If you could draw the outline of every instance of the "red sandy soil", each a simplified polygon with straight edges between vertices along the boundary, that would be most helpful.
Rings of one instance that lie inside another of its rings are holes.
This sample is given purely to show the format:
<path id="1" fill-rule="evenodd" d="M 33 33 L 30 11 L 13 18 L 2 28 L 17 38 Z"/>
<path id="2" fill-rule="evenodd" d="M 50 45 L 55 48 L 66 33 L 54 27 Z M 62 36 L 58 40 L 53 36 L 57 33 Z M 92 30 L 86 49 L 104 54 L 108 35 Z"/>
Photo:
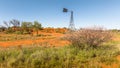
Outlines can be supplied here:
<path id="1" fill-rule="evenodd" d="M 21 40 L 9 41 L 0 41 L 0 46 L 3 47 L 17 46 L 26 45 L 33 45 L 34 43 L 34 45 L 38 44 L 44 46 L 63 46 L 69 44 L 69 42 L 65 40 L 61 40 L 60 38 L 64 36 L 64 34 L 58 33 L 47 33 L 39 32 L 39 34 L 48 35 L 52 36 L 53 37 L 55 38 L 47 38 L 49 39 L 45 38 L 38 38 L 33 40 L 31 39 L 23 40 L 25 39 Z"/>
<path id="2" fill-rule="evenodd" d="M 26 45 L 38 44 L 52 46 L 63 46 L 69 43 L 68 41 L 64 41 L 60 40 L 59 42 L 59 40 L 51 39 L 49 40 L 40 39 L 36 40 L 24 40 L 12 41 L 4 42 L 0 42 L 0 46 L 6 47 L 13 46 Z"/>

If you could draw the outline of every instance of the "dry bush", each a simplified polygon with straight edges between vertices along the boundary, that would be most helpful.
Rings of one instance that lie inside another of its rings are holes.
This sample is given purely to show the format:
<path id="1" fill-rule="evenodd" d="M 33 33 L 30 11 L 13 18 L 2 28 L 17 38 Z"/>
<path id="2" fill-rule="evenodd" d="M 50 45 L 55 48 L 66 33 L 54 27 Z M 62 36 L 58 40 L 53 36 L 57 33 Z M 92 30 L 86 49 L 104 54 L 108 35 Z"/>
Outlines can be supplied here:
<path id="1" fill-rule="evenodd" d="M 100 45 L 104 42 L 106 42 L 110 40 L 112 36 L 112 33 L 109 31 L 105 30 L 102 28 L 83 28 L 85 29 L 80 29 L 67 35 L 65 38 L 72 43 L 73 46 L 81 48 L 91 47 L 95 47 Z"/>

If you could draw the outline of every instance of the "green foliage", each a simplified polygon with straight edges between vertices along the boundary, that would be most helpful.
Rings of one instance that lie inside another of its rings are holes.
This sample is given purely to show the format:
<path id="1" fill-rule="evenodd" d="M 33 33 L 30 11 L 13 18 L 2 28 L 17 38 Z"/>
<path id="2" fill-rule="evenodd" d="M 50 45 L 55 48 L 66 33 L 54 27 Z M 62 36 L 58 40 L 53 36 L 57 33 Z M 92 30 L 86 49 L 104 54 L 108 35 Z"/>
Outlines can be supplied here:
<path id="1" fill-rule="evenodd" d="M 1 49 L 0 54 L 0 63 L 1 67 L 12 68 L 74 68 L 72 67 L 79 68 L 99 68 L 102 66 L 99 64 L 104 63 L 109 64 L 110 66 L 110 64 L 115 62 L 117 60 L 114 57 L 118 55 L 119 55 L 119 50 L 118 50 L 115 48 L 111 46 L 100 46 L 95 49 L 91 48 L 87 49 L 89 50 L 83 49 L 85 50 L 81 50 L 78 48 L 76 48 L 72 46 L 59 47 L 51 48 L 53 47 L 49 48 L 37 46 L 38 47 L 33 46 L 35 47 L 23 47 L 19 49 L 15 47 L 16 48 Z"/>
<path id="2" fill-rule="evenodd" d="M 15 34 L 23 34 L 23 31 L 15 31 Z"/>
<path id="3" fill-rule="evenodd" d="M 8 28 L 5 32 L 7 34 L 15 33 L 13 32 L 15 31 L 11 29 L 13 28 Z"/>
<path id="4" fill-rule="evenodd" d="M 21 27 L 23 30 L 23 34 L 31 34 L 32 30 L 32 26 L 33 26 L 32 22 L 22 22 Z"/>
<path id="5" fill-rule="evenodd" d="M 21 34 L 31 34 L 33 31 L 34 29 L 37 33 L 38 36 L 38 31 L 42 29 L 42 25 L 37 21 L 31 22 L 23 22 L 21 23 L 20 21 L 13 19 L 14 20 L 10 20 L 10 22 L 6 22 L 6 21 L 3 22 L 6 26 L 7 29 L 5 31 L 6 33 L 10 33 Z M 4 31 L 4 29 L 0 29 L 0 31 Z M 12 23 L 12 27 L 11 25 Z"/>
<path id="6" fill-rule="evenodd" d="M 42 25 L 37 21 L 34 21 L 33 28 L 35 28 L 37 30 L 42 29 Z"/>
<path id="7" fill-rule="evenodd" d="M 32 26 L 32 22 L 22 22 L 21 27 L 25 29 L 27 28 L 31 28 Z"/>
<path id="8" fill-rule="evenodd" d="M 37 36 L 38 34 L 38 32 L 41 28 L 42 30 L 42 26 L 38 21 L 34 21 L 33 27 L 36 32 Z"/>

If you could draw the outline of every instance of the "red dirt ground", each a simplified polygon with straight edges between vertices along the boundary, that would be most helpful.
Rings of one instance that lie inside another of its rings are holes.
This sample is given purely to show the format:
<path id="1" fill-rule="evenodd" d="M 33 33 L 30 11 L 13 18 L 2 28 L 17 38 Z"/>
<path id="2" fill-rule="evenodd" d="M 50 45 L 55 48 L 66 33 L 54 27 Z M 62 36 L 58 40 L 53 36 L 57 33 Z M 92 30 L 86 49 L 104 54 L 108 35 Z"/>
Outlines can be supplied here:
<path id="1" fill-rule="evenodd" d="M 47 46 L 63 46 L 69 44 L 69 42 L 65 40 L 61 40 L 60 38 L 64 36 L 64 34 L 58 33 L 47 33 L 39 32 L 39 34 L 46 35 L 51 35 L 49 36 L 54 38 L 38 38 L 33 40 L 31 39 L 15 40 L 13 41 L 0 41 L 0 46 L 3 47 L 17 46 L 24 45 L 29 45 L 38 44 L 44 46 L 42 45 Z"/>

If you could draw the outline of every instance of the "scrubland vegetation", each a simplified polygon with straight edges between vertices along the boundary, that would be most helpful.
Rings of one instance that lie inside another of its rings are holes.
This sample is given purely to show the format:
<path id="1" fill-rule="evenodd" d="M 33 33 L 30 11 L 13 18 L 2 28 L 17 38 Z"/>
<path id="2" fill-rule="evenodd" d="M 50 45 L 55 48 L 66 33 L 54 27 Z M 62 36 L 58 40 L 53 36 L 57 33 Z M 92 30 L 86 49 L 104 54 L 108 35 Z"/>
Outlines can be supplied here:
<path id="1" fill-rule="evenodd" d="M 36 21 L 32 23 L 33 22 L 22 22 L 20 26 L 20 22 L 16 20 L 13 20 L 9 22 L 4 22 L 5 25 L 6 23 L 6 27 L 0 29 L 1 33 L 5 35 L 1 36 L 0 37 L 0 42 L 3 41 L 1 42 L 11 41 L 22 40 L 24 41 L 33 38 L 32 40 L 40 39 L 46 39 L 51 40 L 47 38 L 54 38 L 54 40 L 59 39 L 67 41 L 71 44 L 66 44 L 65 46 L 61 45 L 60 47 L 53 44 L 51 44 L 55 46 L 49 46 L 50 44 L 45 45 L 37 44 L 32 44 L 28 46 L 22 46 L 22 44 L 18 46 L 9 47 L 3 48 L 5 47 L 0 47 L 0 68 L 107 68 L 104 66 L 109 66 L 112 68 L 114 68 L 115 67 L 112 67 L 113 64 L 117 64 L 115 68 L 120 68 L 120 62 L 116 57 L 120 55 L 120 51 L 117 45 L 119 44 L 117 40 L 116 42 L 116 37 L 120 38 L 119 35 L 119 31 L 115 30 L 106 30 L 102 28 L 85 28 L 76 30 L 72 32 L 66 32 L 69 30 L 66 28 L 43 28 L 41 24 L 40 23 Z M 50 34 L 58 33 L 63 35 L 60 38 L 61 35 L 58 35 L 54 37 L 55 36 Z M 10 26 L 9 24 L 10 23 L 14 26 Z M 43 34 L 42 34 L 42 32 L 45 33 L 47 34 Z M 41 42 L 38 40 L 39 44 Z M 58 44 L 58 41 L 55 42 Z M 49 32 L 50 35 L 48 35 Z M 35 32 L 35 36 L 34 34 Z"/>
<path id="2" fill-rule="evenodd" d="M 52 33 L 56 32 L 57 33 L 63 33 L 64 34 L 67 30 L 67 28 L 53 28 L 49 27 L 47 28 L 43 28 L 41 23 L 37 21 L 31 22 L 27 22 L 25 21 L 21 22 L 15 19 L 11 20 L 7 22 L 5 21 L 3 22 L 5 26 L 0 26 L 0 32 L 3 32 L 7 34 L 24 34 L 22 35 L 28 34 L 33 35 L 33 32 L 37 34 L 35 35 L 38 35 L 40 30 L 42 32 Z"/>
<path id="3" fill-rule="evenodd" d="M 82 50 L 78 48 L 72 46 L 56 47 L 53 48 L 53 47 L 48 48 L 44 47 L 36 46 L 32 46 L 34 47 L 17 47 L 4 49 L 2 48 L 0 52 L 0 64 L 1 68 L 101 68 L 102 64 L 112 65 L 110 64 L 115 63 L 117 63 L 118 62 L 116 58 L 115 57 L 119 54 L 120 54 L 119 50 L 118 50 L 115 48 L 111 46 L 99 46 L 96 48 L 92 48 L 92 47 L 86 50 L 87 49 L 82 49 Z"/>

